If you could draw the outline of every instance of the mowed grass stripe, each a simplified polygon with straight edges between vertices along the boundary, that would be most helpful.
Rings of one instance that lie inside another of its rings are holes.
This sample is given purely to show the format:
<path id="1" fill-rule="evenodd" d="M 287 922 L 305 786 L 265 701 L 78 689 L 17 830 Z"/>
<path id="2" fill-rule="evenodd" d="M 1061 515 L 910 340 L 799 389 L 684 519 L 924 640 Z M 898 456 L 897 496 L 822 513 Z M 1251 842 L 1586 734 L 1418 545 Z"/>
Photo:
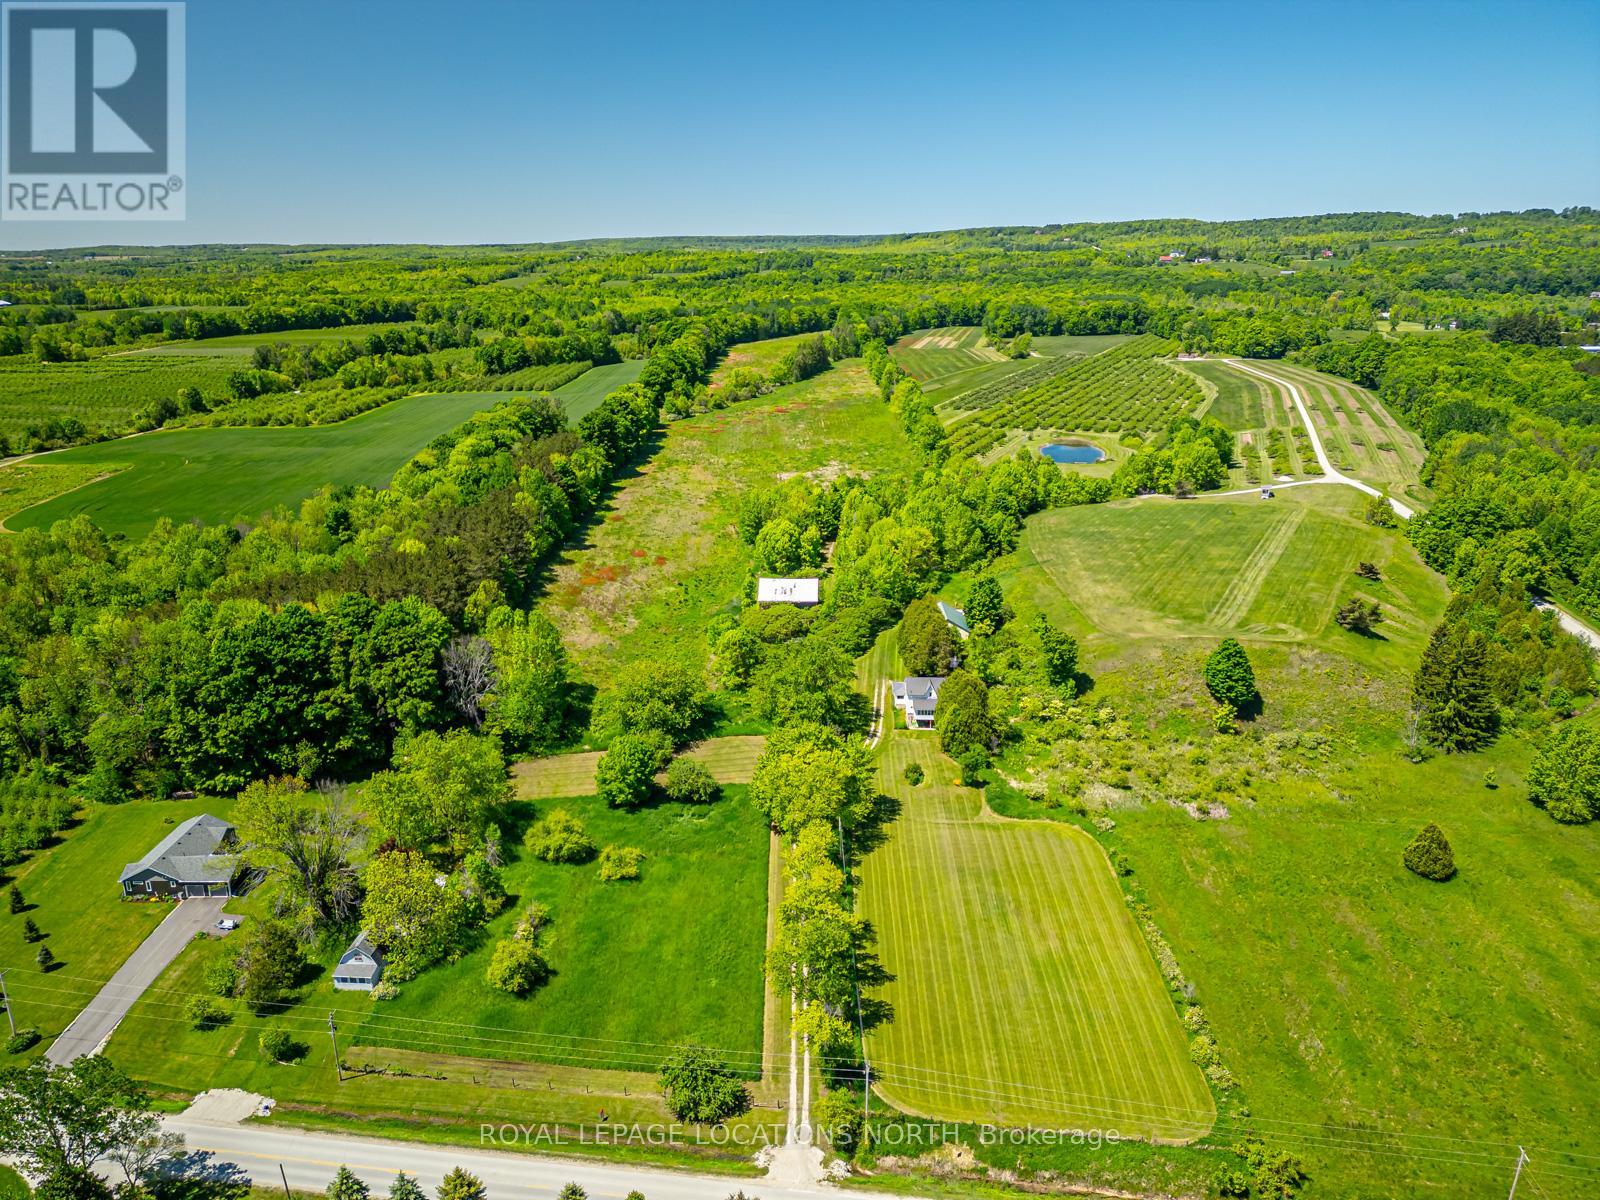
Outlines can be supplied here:
<path id="1" fill-rule="evenodd" d="M 884 965 L 898 978 L 884 990 L 897 1018 L 868 1037 L 880 1092 L 897 1107 L 927 1117 L 1115 1130 L 1131 1136 L 1188 1139 L 1207 1129 L 1214 1110 L 1204 1080 L 1186 1057 L 1184 1035 L 1102 849 L 1082 831 L 1058 823 L 1003 821 L 984 809 L 976 793 L 952 784 L 955 770 L 931 737 L 894 729 L 880 746 L 879 783 L 904 805 L 886 843 L 863 863 L 862 909 L 878 928 Z M 922 764 L 927 782 L 913 789 L 903 783 L 904 766 Z"/>
<path id="2" fill-rule="evenodd" d="M 1211 622 L 1225 628 L 1234 626 L 1251 607 L 1270 572 L 1274 570 L 1305 517 L 1306 509 L 1298 507 L 1276 509 L 1274 515 L 1286 514 L 1259 539 L 1240 570 L 1210 614 Z"/>

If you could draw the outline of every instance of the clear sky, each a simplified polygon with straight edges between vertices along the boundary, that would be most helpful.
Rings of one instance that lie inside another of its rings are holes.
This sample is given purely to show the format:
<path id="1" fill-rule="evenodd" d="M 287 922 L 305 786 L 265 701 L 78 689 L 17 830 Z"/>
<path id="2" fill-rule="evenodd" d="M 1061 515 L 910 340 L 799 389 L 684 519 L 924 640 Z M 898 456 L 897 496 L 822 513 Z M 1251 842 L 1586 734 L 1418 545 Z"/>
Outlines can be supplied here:
<path id="1" fill-rule="evenodd" d="M 0 249 L 121 242 L 519 242 L 613 235 L 882 232 L 1158 216 L 1226 218 L 1372 209 L 1433 213 L 1600 203 L 1600 0 L 1427 3 L 970 3 L 546 3 L 541 0 L 191 0 L 188 6 L 188 220 L 183 223 L 0 223 Z"/>

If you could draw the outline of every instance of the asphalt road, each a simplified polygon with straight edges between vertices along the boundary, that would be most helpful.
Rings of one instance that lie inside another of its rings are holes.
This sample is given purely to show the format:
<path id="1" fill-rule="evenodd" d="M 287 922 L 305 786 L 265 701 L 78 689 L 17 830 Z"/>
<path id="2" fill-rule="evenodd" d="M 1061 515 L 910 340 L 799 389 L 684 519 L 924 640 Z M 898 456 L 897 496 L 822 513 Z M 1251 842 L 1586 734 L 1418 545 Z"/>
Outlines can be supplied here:
<path id="1" fill-rule="evenodd" d="M 64 1064 L 96 1051 L 144 991 L 151 985 L 196 933 L 214 926 L 221 914 L 226 898 L 197 898 L 180 901 L 47 1050 L 46 1057 L 53 1063 Z"/>
<path id="2" fill-rule="evenodd" d="M 765 1180 L 704 1175 L 611 1162 L 552 1158 L 502 1150 L 441 1146 L 299 1130 L 267 1123 L 209 1125 L 169 1116 L 164 1126 L 185 1136 L 193 1170 L 224 1175 L 231 1163 L 261 1187 L 281 1187 L 284 1175 L 292 1189 L 321 1193 L 340 1165 L 346 1166 L 372 1188 L 374 1196 L 386 1194 L 398 1171 L 414 1176 L 427 1194 L 433 1194 L 447 1172 L 458 1165 L 482 1179 L 492 1200 L 532 1197 L 551 1198 L 568 1182 L 578 1182 L 594 1200 L 622 1200 L 636 1190 L 650 1200 L 721 1200 L 740 1190 L 761 1200 L 814 1200 L 821 1195 L 871 1200 L 874 1195 L 826 1185 L 798 1185 Z"/>

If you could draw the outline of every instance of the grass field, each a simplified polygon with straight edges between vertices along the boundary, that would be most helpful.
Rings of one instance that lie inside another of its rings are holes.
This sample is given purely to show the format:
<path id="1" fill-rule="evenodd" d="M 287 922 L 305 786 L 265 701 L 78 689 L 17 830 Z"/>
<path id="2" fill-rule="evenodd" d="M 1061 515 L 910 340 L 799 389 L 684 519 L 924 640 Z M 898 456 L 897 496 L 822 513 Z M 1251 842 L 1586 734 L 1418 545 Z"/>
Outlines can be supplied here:
<path id="1" fill-rule="evenodd" d="M 369 324 L 242 334 L 166 343 L 137 352 L 144 356 L 167 354 L 200 354 L 249 352 L 257 346 L 282 344 L 297 345 L 363 341 L 369 333 L 411 329 L 415 327 L 415 322 Z"/>
<path id="2" fill-rule="evenodd" d="M 105 981 L 171 909 L 166 904 L 121 902 L 117 878 L 124 864 L 140 859 L 179 822 L 204 811 L 225 817 L 232 805 L 227 799 L 138 803 L 90 810 L 81 824 L 63 834 L 60 843 L 36 854 L 15 870 L 15 881 L 31 908 L 23 915 L 0 914 L 0 969 L 11 969 L 7 981 L 15 1006 L 18 1026 L 36 1026 L 44 1036 L 40 1050 L 71 1021 L 80 1006 L 74 996 L 55 994 L 69 980 Z M 47 936 L 46 943 L 60 964 L 51 975 L 41 975 L 34 962 L 38 947 L 25 942 L 22 935 L 23 916 L 31 917 Z"/>
<path id="3" fill-rule="evenodd" d="M 574 380 L 556 389 L 553 394 L 561 400 L 567 416 L 569 426 L 575 428 L 581 419 L 600 404 L 606 395 L 636 380 L 643 368 L 644 360 L 627 360 L 592 368 Z"/>
<path id="4" fill-rule="evenodd" d="M 786 354 L 802 342 L 816 338 L 818 333 L 805 333 L 741 343 L 731 346 L 711 374 L 710 387 L 714 392 L 732 371 L 740 369 L 753 369 L 767 375 Z"/>
<path id="5" fill-rule="evenodd" d="M 910 375 L 922 384 L 982 364 L 1006 361 L 1002 353 L 984 343 L 983 329 L 979 327 L 948 327 L 915 331 L 900 339 L 891 349 L 893 359 Z"/>
<path id="6" fill-rule="evenodd" d="M 0 364 L 0 433 L 16 440 L 26 427 L 46 418 L 76 418 L 91 430 L 126 428 L 134 413 L 156 400 L 174 398 L 182 387 L 193 386 L 210 397 L 222 394 L 225 376 L 242 365 L 237 360 L 215 356 L 174 356 L 120 355 L 79 362 L 43 363 L 14 360 Z"/>
<path id="7" fill-rule="evenodd" d="M 1058 355 L 1075 354 L 1092 355 L 1120 345 L 1136 336 L 1132 334 L 1107 334 L 1073 335 L 1039 335 L 1032 339 L 1032 349 L 1043 355 Z"/>
<path id="8" fill-rule="evenodd" d="M 938 752 L 935 738 L 891 725 L 879 748 L 879 785 L 904 806 L 885 843 L 862 864 L 861 908 L 879 932 L 881 958 L 896 980 L 881 993 L 895 1008 L 894 1020 L 868 1036 L 874 1075 L 885 1098 L 906 1112 L 938 1118 L 1067 1129 L 1114 1130 L 1126 1136 L 1189 1141 L 1209 1131 L 1216 1111 L 1146 944 L 1128 911 L 1105 853 L 1089 835 L 1062 823 L 1002 820 L 987 809 L 979 792 L 958 786 L 956 766 Z M 915 789 L 904 783 L 904 768 L 915 761 L 927 776 Z"/>
<path id="9" fill-rule="evenodd" d="M 1421 644 L 1442 605 L 1443 587 L 1399 534 L 1374 527 L 1360 519 L 1363 498 L 1352 489 L 1325 484 L 1279 490 L 1277 500 L 1263 501 L 1252 495 L 1180 501 L 1156 497 L 1050 511 L 1028 522 L 1018 551 L 1003 565 L 1011 586 L 1032 592 L 1042 609 L 1101 639 L 1241 636 L 1253 640 L 1298 641 L 1323 637 L 1350 654 L 1365 657 L 1390 643 Z M 1332 612 L 1345 597 L 1357 594 L 1376 599 L 1384 610 L 1383 639 L 1356 637 L 1331 623 Z M 1352 570 L 1362 560 L 1377 563 L 1384 578 L 1376 583 L 1355 577 Z"/>
<path id="10" fill-rule="evenodd" d="M 107 476 L 114 469 L 99 465 L 54 463 L 47 460 L 16 462 L 0 467 L 0 531 L 4 531 L 6 519 L 23 510 Z"/>
<path id="11" fill-rule="evenodd" d="M 673 655 L 699 668 L 708 658 L 705 621 L 717 611 L 738 601 L 746 576 L 750 553 L 732 531 L 736 505 L 743 492 L 801 474 L 825 479 L 847 470 L 871 472 L 897 466 L 904 451 L 897 420 L 877 395 L 859 360 L 847 360 L 811 379 L 723 409 L 669 423 L 661 449 L 619 489 L 583 543 L 565 552 L 541 606 L 561 630 L 567 648 L 584 676 L 600 684 L 622 665 L 671 646 Z"/>
<path id="12" fill-rule="evenodd" d="M 595 790 L 594 771 L 602 752 L 593 751 L 564 754 L 517 762 L 512 767 L 512 778 L 518 798 L 530 800 L 592 795 Z M 748 784 L 766 741 L 764 735 L 736 735 L 709 739 L 692 746 L 681 755 L 703 762 L 718 782 L 724 784 Z"/>
<path id="13" fill-rule="evenodd" d="M 435 436 L 463 422 L 474 413 L 507 399 L 503 394 L 451 393 L 408 397 L 340 423 L 308 428 L 213 428 L 162 432 L 52 453 L 33 462 L 120 471 L 109 478 L 41 503 L 8 519 L 10 529 L 48 528 L 53 522 L 86 512 L 108 532 L 141 535 L 160 517 L 215 522 L 254 517 L 279 505 L 293 505 L 327 484 L 385 485 L 396 468 Z"/>

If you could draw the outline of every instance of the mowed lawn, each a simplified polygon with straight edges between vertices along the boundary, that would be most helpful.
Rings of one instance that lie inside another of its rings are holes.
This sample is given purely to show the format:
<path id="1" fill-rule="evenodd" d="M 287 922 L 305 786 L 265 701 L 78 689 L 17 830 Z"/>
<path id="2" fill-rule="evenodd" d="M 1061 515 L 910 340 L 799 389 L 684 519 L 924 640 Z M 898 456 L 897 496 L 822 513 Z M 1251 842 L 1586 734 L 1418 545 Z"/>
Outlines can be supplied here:
<path id="1" fill-rule="evenodd" d="M 18 1026 L 37 1027 L 43 1036 L 41 1051 L 171 910 L 170 904 L 122 900 L 118 877 L 124 865 L 143 857 L 180 822 L 205 811 L 226 818 L 232 801 L 205 799 L 188 801 L 143 801 L 88 810 L 80 824 L 61 835 L 59 843 L 36 854 L 14 870 L 14 880 L 30 907 L 21 915 L 0 912 L 0 970 L 4 968 Z M 58 964 L 50 974 L 40 973 L 35 961 L 39 946 L 22 939 L 23 918 L 33 918 Z"/>
<path id="2" fill-rule="evenodd" d="M 584 751 L 521 761 L 512 765 L 511 772 L 516 794 L 520 799 L 533 800 L 592 795 L 595 791 L 595 768 L 603 753 L 598 751 Z M 680 755 L 702 762 L 720 784 L 748 784 L 766 741 L 765 735 L 735 735 L 708 739 L 692 746 Z"/>
<path id="3" fill-rule="evenodd" d="M 916 331 L 901 338 L 891 349 L 892 357 L 909 375 L 923 383 L 985 363 L 1005 361 L 1005 355 L 985 343 L 982 327 L 947 327 Z"/>
<path id="4" fill-rule="evenodd" d="M 575 379 L 556 389 L 553 394 L 562 402 L 570 428 L 575 428 L 580 420 L 600 404 L 606 395 L 638 379 L 644 365 L 644 360 L 626 360 L 621 362 L 593 367 Z"/>
<path id="5" fill-rule="evenodd" d="M 438 435 L 508 398 L 500 393 L 444 393 L 403 398 L 343 422 L 317 427 L 212 428 L 165 431 L 57 452 L 33 461 L 54 465 L 95 465 L 117 473 L 18 513 L 7 521 L 9 529 L 47 528 L 56 521 L 86 513 L 108 532 L 141 536 L 163 515 L 179 522 L 197 519 L 210 523 L 254 518 L 281 505 L 293 506 L 325 485 L 358 484 L 383 487 L 398 466 Z"/>
<path id="6" fill-rule="evenodd" d="M 1049 511 L 1031 520 L 1006 570 L 1035 576 L 1060 598 L 1039 598 L 1039 606 L 1055 615 L 1074 616 L 1090 632 L 1117 637 L 1204 637 L 1234 635 L 1255 639 L 1299 641 L 1330 631 L 1344 650 L 1362 657 L 1364 641 L 1332 625 L 1333 612 L 1344 599 L 1356 594 L 1377 600 L 1384 612 L 1383 639 L 1421 642 L 1437 615 L 1441 586 L 1400 534 L 1370 526 L 1359 515 L 1365 498 L 1351 489 L 1330 484 L 1281 489 L 1276 500 L 1264 501 L 1252 495 L 1179 501 L 1155 497 Z M 1375 562 L 1384 578 L 1375 584 L 1353 575 L 1359 561 Z"/>
<path id="7" fill-rule="evenodd" d="M 883 1097 L 907 1112 L 930 1117 L 1060 1129 L 1109 1130 L 1131 1137 L 1191 1140 L 1209 1132 L 1216 1112 L 1208 1087 L 1188 1055 L 1186 1038 L 1149 950 L 1126 905 L 1105 852 L 1086 833 L 1059 823 L 1000 819 L 984 806 L 979 792 L 959 787 L 956 766 L 938 752 L 935 737 L 891 727 L 880 746 L 879 785 L 904 806 L 883 844 L 862 863 L 861 909 L 878 931 L 882 964 L 897 978 L 881 993 L 894 1007 L 894 1020 L 868 1035 L 873 1072 Z M 919 763 L 927 779 L 914 789 L 904 782 L 904 768 Z"/>

